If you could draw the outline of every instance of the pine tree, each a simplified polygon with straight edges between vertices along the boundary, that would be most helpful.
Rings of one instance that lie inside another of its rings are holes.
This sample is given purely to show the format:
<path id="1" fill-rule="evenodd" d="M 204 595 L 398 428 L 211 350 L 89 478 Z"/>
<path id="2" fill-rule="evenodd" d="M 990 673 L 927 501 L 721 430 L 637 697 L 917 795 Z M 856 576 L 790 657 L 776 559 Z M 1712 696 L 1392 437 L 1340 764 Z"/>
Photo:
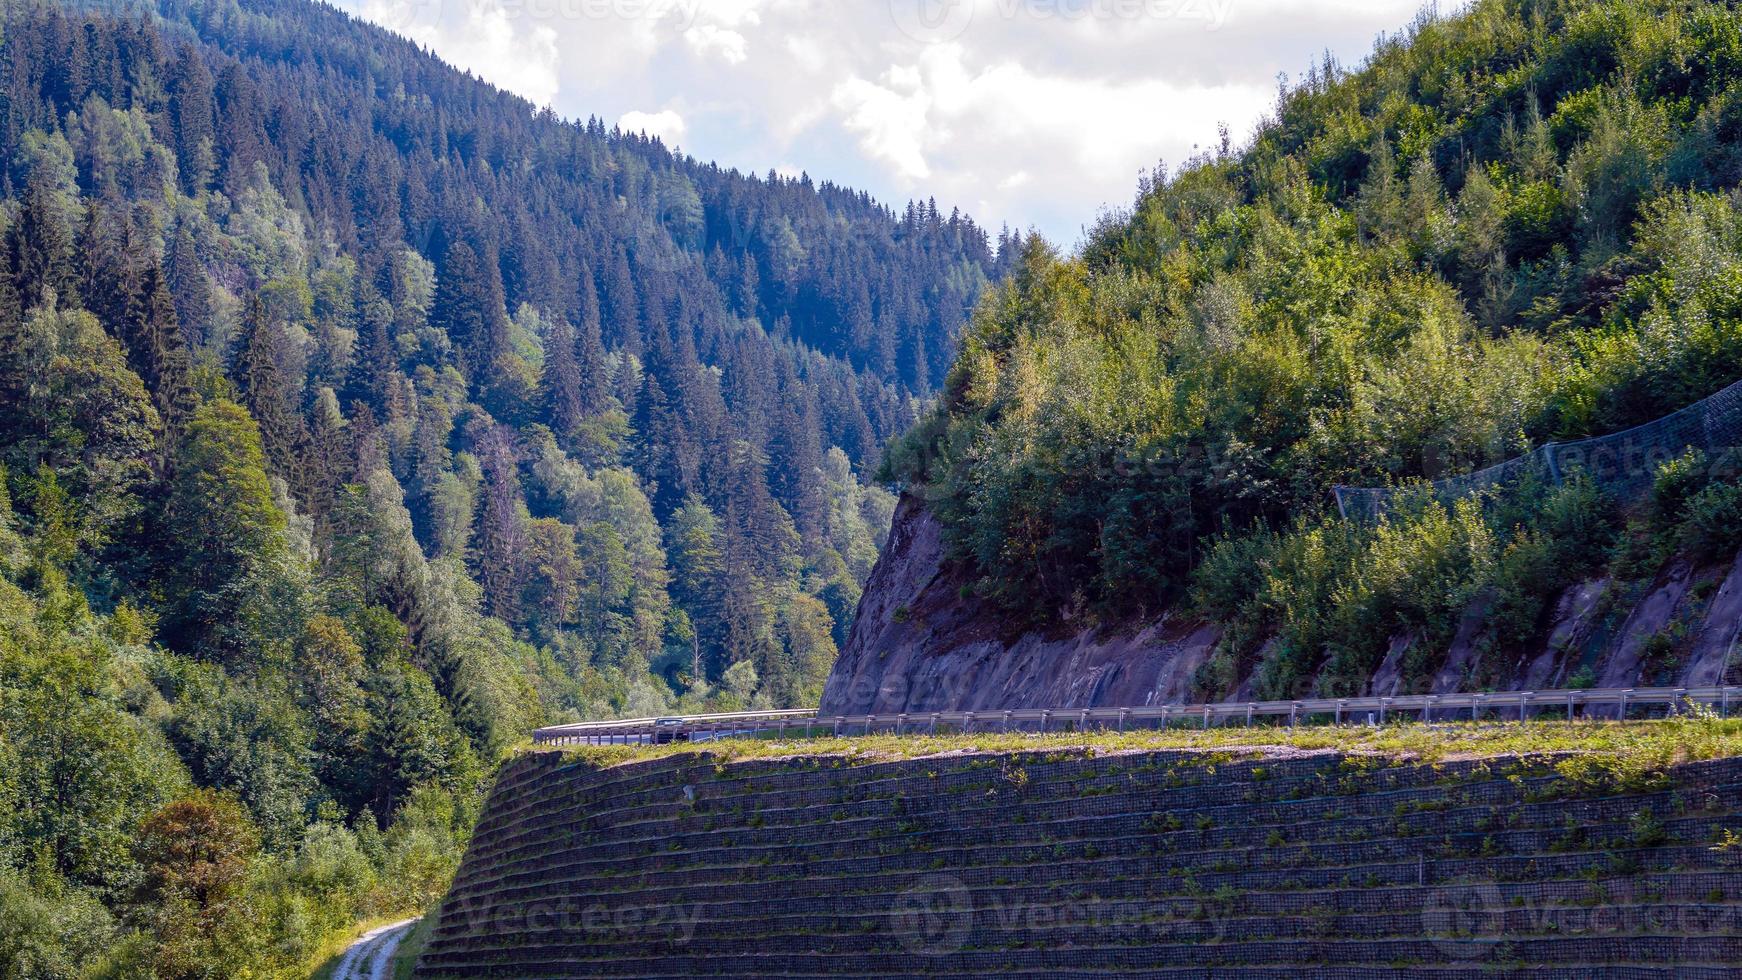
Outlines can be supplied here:
<path id="1" fill-rule="evenodd" d="M 197 401 L 192 385 L 191 358 L 181 338 L 175 310 L 160 268 L 154 260 L 148 259 L 138 268 L 130 272 L 123 332 L 135 371 L 146 383 L 151 392 L 164 425 L 167 461 L 171 446 L 191 416 Z"/>
<path id="2" fill-rule="evenodd" d="M 577 358 L 574 332 L 566 321 L 560 319 L 553 324 L 545 343 L 545 361 L 541 375 L 539 396 L 541 407 L 550 426 L 565 447 L 571 446 L 576 433 L 587 415 L 583 401 L 580 370 Z"/>
<path id="3" fill-rule="evenodd" d="M 174 125 L 176 155 L 183 187 L 189 194 L 197 194 L 207 189 L 216 170 L 214 123 L 214 82 L 204 62 L 194 47 L 186 46 L 182 51 L 170 75 L 170 110 Z"/>
<path id="4" fill-rule="evenodd" d="M 578 385 L 582 412 L 585 417 L 597 416 L 611 408 L 610 375 L 602 338 L 598 298 L 589 276 L 583 276 L 579 290 L 579 304 L 580 316 L 576 333 Z"/>
<path id="5" fill-rule="evenodd" d="M 197 343 L 205 338 L 212 316 L 211 284 L 203 264 L 198 255 L 190 221 L 179 221 L 171 246 L 165 270 L 180 327 L 185 336 Z"/>
<path id="6" fill-rule="evenodd" d="M 131 298 L 129 291 L 136 279 L 132 266 L 137 260 L 138 254 L 129 226 L 116 220 L 116 216 L 102 201 L 94 200 L 87 207 L 79 237 L 78 252 L 81 268 L 80 294 L 82 305 L 110 330 L 122 335 L 124 340 L 131 344 L 133 339 L 122 332 Z"/>
<path id="7" fill-rule="evenodd" d="M 350 480 L 353 468 L 351 435 L 347 432 L 347 424 L 334 392 L 329 388 L 322 388 L 316 398 L 309 429 L 307 473 L 308 509 L 324 539 L 338 488 Z"/>
<path id="8" fill-rule="evenodd" d="M 268 463 L 307 499 L 308 481 L 302 458 L 307 441 L 307 433 L 291 379 L 287 378 L 283 367 L 282 332 L 256 291 L 247 300 L 232 374 L 246 405 L 258 424 Z"/>
<path id="9" fill-rule="evenodd" d="M 475 387 L 502 347 L 506 331 L 506 313 L 501 303 L 502 291 L 499 274 L 492 263 L 486 263 L 465 241 L 457 241 L 449 248 L 442 265 L 431 311 L 432 324 L 446 331 L 462 372 Z"/>
<path id="10" fill-rule="evenodd" d="M 674 399 L 668 392 L 666 342 L 658 340 L 649 350 L 641 387 L 636 400 L 637 413 L 634 422 L 638 445 L 633 457 L 635 468 L 654 504 L 655 514 L 662 519 L 680 505 L 687 494 L 699 489 L 685 472 L 687 434 Z"/>
<path id="11" fill-rule="evenodd" d="M 527 530 L 524 521 L 518 457 L 512 431 L 498 424 L 489 430 L 478 449 L 485 485 L 480 512 L 476 551 L 476 568 L 490 614 L 511 622 L 518 620 L 528 554 Z"/>
<path id="12" fill-rule="evenodd" d="M 820 429 L 813 392 L 788 369 L 783 371 L 782 388 L 771 419 L 767 452 L 769 459 L 769 488 L 782 506 L 797 518 L 800 529 L 808 536 L 816 532 L 821 525 L 821 501 L 819 487 L 822 447 L 819 443 Z"/>
<path id="13" fill-rule="evenodd" d="M 10 345 L 14 343 L 22 326 L 24 309 L 10 250 L 0 246 L 0 357 L 4 357 Z M 18 378 L 0 377 L 0 392 L 7 383 L 23 381 Z"/>
<path id="14" fill-rule="evenodd" d="M 393 307 L 371 286 L 365 284 L 360 301 L 361 319 L 349 377 L 343 390 L 346 402 L 362 401 L 378 412 L 385 409 L 391 386 L 400 374 L 397 346 L 393 333 L 395 324 Z"/>
<path id="15" fill-rule="evenodd" d="M 642 352 L 641 312 L 634 279 L 631 274 L 626 255 L 620 247 L 615 252 L 605 270 L 598 290 L 603 334 L 616 348 L 634 354 Z"/>
<path id="16" fill-rule="evenodd" d="M 724 646 L 725 626 L 722 614 L 721 552 L 719 540 L 720 522 L 699 496 L 692 495 L 667 519 L 665 535 L 672 568 L 672 599 L 688 614 L 691 624 L 692 677 L 699 681 L 707 677 L 707 666 L 703 654 L 704 650 L 717 651 Z"/>
<path id="17" fill-rule="evenodd" d="M 22 307 L 27 310 L 44 302 L 48 291 L 53 290 L 61 307 L 79 306 L 79 297 L 72 231 L 56 199 L 58 193 L 45 174 L 38 172 L 31 175 L 17 220 L 8 230 L 8 248 L 21 295 Z"/>

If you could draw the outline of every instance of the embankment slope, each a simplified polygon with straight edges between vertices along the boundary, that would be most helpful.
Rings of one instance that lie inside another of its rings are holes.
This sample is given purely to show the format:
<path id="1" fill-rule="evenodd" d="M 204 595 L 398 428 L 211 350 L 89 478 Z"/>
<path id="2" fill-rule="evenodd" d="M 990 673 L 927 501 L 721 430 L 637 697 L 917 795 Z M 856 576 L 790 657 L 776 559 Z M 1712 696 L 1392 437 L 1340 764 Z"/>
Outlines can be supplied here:
<path id="1" fill-rule="evenodd" d="M 1742 759 L 1720 759 L 1645 770 L 1514 756 L 1429 762 L 1296 748 L 1212 752 L 1132 748 L 1096 753 L 1052 739 L 1046 752 L 973 751 L 889 761 L 830 754 L 739 760 L 689 751 L 611 765 L 551 752 L 525 754 L 503 771 L 420 963 L 418 977 L 943 976 L 1269 975 L 1474 977 L 1528 970 L 1536 977 L 1730 977 L 1742 966 L 1742 846 L 1725 846 L 1742 828 Z"/>

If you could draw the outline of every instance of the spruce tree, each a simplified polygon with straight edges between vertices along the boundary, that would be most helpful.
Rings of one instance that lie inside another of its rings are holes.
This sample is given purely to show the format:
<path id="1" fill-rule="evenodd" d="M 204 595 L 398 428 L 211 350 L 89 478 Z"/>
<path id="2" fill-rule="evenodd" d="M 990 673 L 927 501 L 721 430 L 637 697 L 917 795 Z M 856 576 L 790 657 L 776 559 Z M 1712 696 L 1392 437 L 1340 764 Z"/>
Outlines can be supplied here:
<path id="1" fill-rule="evenodd" d="M 293 386 L 283 369 L 282 333 L 276 322 L 268 313 L 258 293 L 252 293 L 247 301 L 233 369 L 233 377 L 246 405 L 258 424 L 268 464 L 300 491 L 306 492 L 308 485 L 301 458 L 306 442 L 306 431 Z"/>
<path id="2" fill-rule="evenodd" d="M 478 449 L 485 485 L 480 509 L 476 555 L 478 579 L 491 614 L 513 623 L 519 615 L 528 549 L 527 531 L 522 513 L 523 503 L 518 469 L 519 462 L 512 431 L 498 424 L 489 430 Z"/>
<path id="3" fill-rule="evenodd" d="M 574 332 L 566 321 L 558 318 L 545 340 L 545 359 L 540 380 L 540 404 L 548 424 L 566 448 L 571 445 L 576 433 L 587 415 L 582 400 L 580 369 L 577 359 Z"/>
<path id="4" fill-rule="evenodd" d="M 7 349 L 7 345 L 14 341 L 22 325 L 24 309 L 10 250 L 0 247 L 0 356 Z"/>
<path id="5" fill-rule="evenodd" d="M 361 320 L 348 378 L 344 387 L 344 397 L 347 402 L 364 402 L 376 411 L 385 410 L 390 387 L 399 373 L 397 346 L 394 336 L 395 316 L 392 306 L 371 286 L 365 283 L 360 300 Z"/>
<path id="6" fill-rule="evenodd" d="M 597 416 L 610 408 L 612 396 L 610 390 L 611 379 L 602 338 L 599 301 L 590 276 L 583 276 L 579 289 L 579 305 L 580 315 L 575 337 L 578 381 L 582 414 L 587 417 Z"/>
<path id="7" fill-rule="evenodd" d="M 174 125 L 176 155 L 183 189 L 191 194 L 198 194 L 208 187 L 216 169 L 214 122 L 214 83 L 202 57 L 193 46 L 184 47 L 170 74 L 170 112 Z"/>
<path id="8" fill-rule="evenodd" d="M 212 314 L 211 285 L 203 264 L 198 255 L 190 221 L 184 220 L 178 223 L 171 245 L 165 269 L 179 324 L 185 337 L 193 341 L 204 340 Z"/>
<path id="9" fill-rule="evenodd" d="M 503 347 L 506 330 L 506 314 L 503 308 L 500 276 L 492 261 L 486 261 L 465 241 L 456 241 L 448 250 L 442 265 L 431 311 L 431 322 L 446 332 L 462 372 L 476 388 Z"/>
<path id="10" fill-rule="evenodd" d="M 114 212 L 101 200 L 93 200 L 87 207 L 79 235 L 78 254 L 81 271 L 80 295 L 83 306 L 111 331 L 121 334 L 132 297 L 128 291 L 137 281 L 130 266 L 137 260 L 137 252 L 128 225 L 116 220 Z M 134 338 L 123 333 L 121 338 L 130 345 L 135 343 Z"/>
<path id="11" fill-rule="evenodd" d="M 351 435 L 336 396 L 330 388 L 323 388 L 316 397 L 309 430 L 307 473 L 307 506 L 324 540 L 338 488 L 351 479 L 353 469 Z"/>
<path id="12" fill-rule="evenodd" d="M 58 191 L 50 185 L 47 175 L 39 172 L 31 175 L 18 217 L 8 231 L 8 248 L 21 293 L 22 307 L 27 310 L 44 302 L 47 293 L 52 289 L 61 307 L 79 306 L 79 297 L 72 231 L 56 199 Z"/>
<path id="13" fill-rule="evenodd" d="M 163 420 L 167 451 L 190 417 L 198 400 L 192 386 L 191 357 L 181 337 L 173 303 L 160 269 L 155 261 L 147 260 L 135 270 L 131 270 L 124 332 L 135 371 L 145 380 Z"/>

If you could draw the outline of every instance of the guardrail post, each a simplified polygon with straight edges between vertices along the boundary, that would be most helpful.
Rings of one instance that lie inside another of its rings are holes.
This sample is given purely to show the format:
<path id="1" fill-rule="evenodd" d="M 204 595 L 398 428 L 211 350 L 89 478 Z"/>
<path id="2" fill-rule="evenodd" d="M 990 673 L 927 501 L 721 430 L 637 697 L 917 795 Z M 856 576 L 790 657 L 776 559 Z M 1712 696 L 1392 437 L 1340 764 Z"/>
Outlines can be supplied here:
<path id="1" fill-rule="evenodd" d="M 1246 727 L 1251 727 L 1254 719 L 1255 704 L 1249 702 L 1247 705 L 1246 722 Z"/>
<path id="2" fill-rule="evenodd" d="M 1046 709 L 1041 711 L 1040 724 L 1040 733 L 1045 734 L 1048 730 L 1048 725 L 1051 713 L 1050 709 Z"/>
<path id="3" fill-rule="evenodd" d="M 1519 719 L 1521 724 L 1527 721 L 1527 716 L 1528 706 L 1534 697 L 1534 692 L 1524 692 L 1520 698 L 1520 714 Z"/>
<path id="4" fill-rule="evenodd" d="M 1684 704 L 1687 698 L 1687 689 L 1677 689 L 1675 693 L 1675 700 L 1672 704 L 1671 708 L 1672 714 L 1678 715 L 1682 713 Z"/>
<path id="5" fill-rule="evenodd" d="M 1087 734 L 1089 730 L 1088 726 L 1090 710 L 1085 708 L 1081 712 L 1079 719 L 1079 729 L 1081 733 Z"/>
<path id="6" fill-rule="evenodd" d="M 1343 715 L 1346 704 L 1346 699 L 1339 699 L 1337 705 L 1335 713 L 1335 724 L 1339 726 L 1343 723 Z"/>
<path id="7" fill-rule="evenodd" d="M 1389 699 L 1381 699 L 1379 709 L 1378 721 L 1381 726 L 1385 725 L 1387 708 L 1389 703 Z"/>
<path id="8" fill-rule="evenodd" d="M 1121 709 L 1119 716 L 1118 729 L 1121 733 L 1124 731 L 1127 718 L 1129 714 L 1129 709 Z"/>
<path id="9" fill-rule="evenodd" d="M 844 717 L 837 716 L 835 719 L 833 733 L 834 737 L 839 737 L 841 732 L 841 728 L 844 721 Z"/>
<path id="10" fill-rule="evenodd" d="M 1482 702 L 1482 694 L 1477 694 L 1472 698 L 1471 713 L 1471 721 L 1473 723 L 1479 720 L 1479 714 Z"/>
<path id="11" fill-rule="evenodd" d="M 1008 733 L 1013 711 L 1007 710 L 1003 712 L 1001 731 L 1006 734 Z"/>
<path id="12" fill-rule="evenodd" d="M 1631 689 L 1621 691 L 1619 698 L 1619 706 L 1618 721 L 1625 721 L 1627 711 L 1629 694 L 1633 693 Z"/>
<path id="13" fill-rule="evenodd" d="M 898 736 L 904 733 L 905 724 L 908 718 L 908 713 L 902 713 L 898 715 L 897 730 Z"/>
<path id="14" fill-rule="evenodd" d="M 1296 701 L 1291 704 L 1289 715 L 1289 729 L 1296 727 L 1298 713 L 1300 706 L 1300 702 Z"/>
<path id="15" fill-rule="evenodd" d="M 1206 703 L 1203 710 L 1203 719 L 1202 728 L 1207 730 L 1209 726 L 1210 720 L 1211 709 L 1210 705 Z"/>
<path id="16" fill-rule="evenodd" d="M 939 713 L 933 712 L 930 716 L 930 721 L 929 734 L 935 735 L 939 719 Z"/>
<path id="17" fill-rule="evenodd" d="M 971 711 L 965 713 L 964 718 L 964 733 L 971 733 L 975 717 L 975 713 Z"/>

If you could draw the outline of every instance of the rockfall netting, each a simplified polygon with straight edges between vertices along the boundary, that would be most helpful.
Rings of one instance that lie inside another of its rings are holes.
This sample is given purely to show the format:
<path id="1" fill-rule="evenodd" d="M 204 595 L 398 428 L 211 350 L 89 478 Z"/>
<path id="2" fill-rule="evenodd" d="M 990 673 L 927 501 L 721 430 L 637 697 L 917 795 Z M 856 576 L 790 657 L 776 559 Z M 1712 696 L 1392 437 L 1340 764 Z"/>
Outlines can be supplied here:
<path id="1" fill-rule="evenodd" d="M 1650 490 L 1660 466 L 1696 449 L 1715 459 L 1742 445 L 1742 382 L 1737 382 L 1717 393 L 1660 419 L 1617 433 L 1564 443 L 1549 443 L 1528 454 L 1481 470 L 1421 484 L 1392 487 L 1335 487 L 1334 492 L 1340 512 L 1347 518 L 1373 520 L 1384 514 L 1398 497 L 1431 489 L 1432 495 L 1447 503 L 1485 491 L 1502 491 L 1529 476 L 1552 487 L 1583 473 L 1614 498 L 1625 503 L 1637 500 Z"/>

